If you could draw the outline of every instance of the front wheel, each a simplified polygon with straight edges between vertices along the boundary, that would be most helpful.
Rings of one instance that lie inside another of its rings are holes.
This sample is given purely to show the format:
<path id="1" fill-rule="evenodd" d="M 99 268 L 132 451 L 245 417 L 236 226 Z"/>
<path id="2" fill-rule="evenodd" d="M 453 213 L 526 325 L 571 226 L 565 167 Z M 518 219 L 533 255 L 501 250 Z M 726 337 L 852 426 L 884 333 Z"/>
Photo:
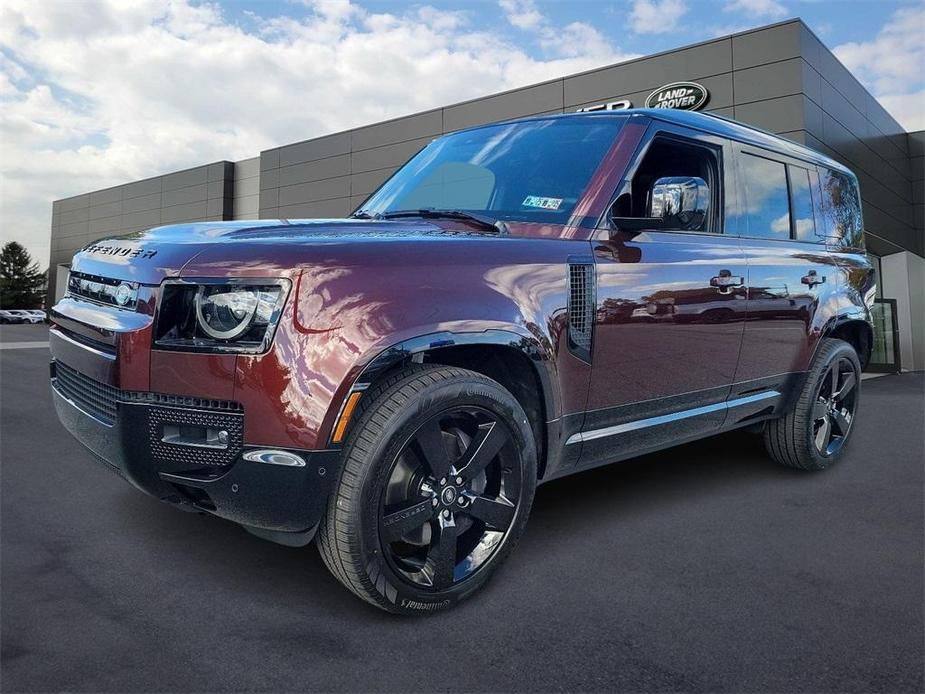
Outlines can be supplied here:
<path id="1" fill-rule="evenodd" d="M 527 416 L 517 400 L 497 382 L 470 370 L 432 365 L 413 365 L 389 377 L 365 394 L 348 438 L 340 480 L 319 531 L 318 542 L 322 558 L 335 577 L 358 596 L 387 611 L 409 614 L 445 610 L 480 588 L 513 549 L 525 526 L 535 491 L 537 473 L 536 444 Z"/>
<path id="2" fill-rule="evenodd" d="M 769 422 L 764 435 L 766 448 L 773 459 L 782 465 L 805 470 L 822 470 L 834 464 L 842 455 L 852 432 L 860 401 L 861 367 L 857 354 L 851 345 L 841 340 L 826 337 L 819 347 L 795 407 L 785 417 Z"/>

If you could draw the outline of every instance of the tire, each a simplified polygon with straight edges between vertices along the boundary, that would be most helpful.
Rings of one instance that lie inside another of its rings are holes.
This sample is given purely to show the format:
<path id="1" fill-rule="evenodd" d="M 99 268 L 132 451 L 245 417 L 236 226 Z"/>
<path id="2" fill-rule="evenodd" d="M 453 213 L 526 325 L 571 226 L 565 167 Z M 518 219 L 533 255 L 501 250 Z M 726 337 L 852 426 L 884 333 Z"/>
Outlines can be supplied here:
<path id="1" fill-rule="evenodd" d="M 857 353 L 851 345 L 839 339 L 824 338 L 818 349 L 794 408 L 783 417 L 769 422 L 764 434 L 765 446 L 770 456 L 779 464 L 803 470 L 823 470 L 834 464 L 842 457 L 854 428 L 853 423 L 857 415 L 861 386 L 861 367 Z"/>
<path id="2" fill-rule="evenodd" d="M 446 610 L 482 587 L 513 549 L 525 529 L 538 478 L 536 444 L 526 413 L 514 397 L 500 384 L 480 374 L 460 368 L 431 365 L 410 365 L 385 378 L 365 394 L 350 426 L 339 479 L 318 532 L 319 552 L 331 573 L 357 596 L 386 611 L 402 614 L 419 614 Z"/>

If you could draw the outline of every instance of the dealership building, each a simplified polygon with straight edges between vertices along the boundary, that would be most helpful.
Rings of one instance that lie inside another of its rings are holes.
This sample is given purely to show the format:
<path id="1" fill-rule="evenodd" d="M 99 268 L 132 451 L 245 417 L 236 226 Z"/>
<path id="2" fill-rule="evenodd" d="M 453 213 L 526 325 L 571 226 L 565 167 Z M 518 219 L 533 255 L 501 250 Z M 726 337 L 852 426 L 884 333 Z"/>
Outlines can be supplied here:
<path id="1" fill-rule="evenodd" d="M 849 166 L 858 175 L 862 194 L 867 247 L 879 275 L 879 300 L 875 307 L 876 339 L 875 362 L 883 368 L 925 369 L 925 141 L 925 130 L 908 134 L 800 20 L 792 20 L 538 84 L 270 149 L 244 161 L 221 161 L 54 201 L 52 220 L 48 303 L 63 295 L 70 257 L 86 243 L 111 235 L 134 232 L 162 224 L 209 220 L 343 217 L 361 204 L 388 176 L 437 135 L 470 126 L 532 115 L 602 108 L 640 107 L 660 96 L 677 96 L 676 104 L 728 117 L 778 134 L 825 153 Z M 677 82 L 695 82 L 694 98 L 665 93 Z"/>

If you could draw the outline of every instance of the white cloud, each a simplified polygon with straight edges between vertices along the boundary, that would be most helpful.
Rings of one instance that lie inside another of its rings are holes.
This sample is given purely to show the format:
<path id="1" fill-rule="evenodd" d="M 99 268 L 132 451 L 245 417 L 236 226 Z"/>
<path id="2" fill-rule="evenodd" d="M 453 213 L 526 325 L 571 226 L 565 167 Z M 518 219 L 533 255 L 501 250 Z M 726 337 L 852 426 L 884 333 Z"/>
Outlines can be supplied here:
<path id="1" fill-rule="evenodd" d="M 528 1 L 511 5 L 511 15 L 532 33 L 541 58 L 511 43 L 503 30 L 478 30 L 466 12 L 450 12 L 427 6 L 411 6 L 399 13 L 371 12 L 346 0 L 312 0 L 283 6 L 283 11 L 296 14 L 230 20 L 218 6 L 183 0 L 86 0 L 80 3 L 4 0 L 0 5 L 0 227 L 4 241 L 15 238 L 26 245 L 40 263 L 47 263 L 51 200 L 214 160 L 251 157 L 262 149 L 426 109 L 626 59 L 592 26 L 578 22 L 554 30 Z"/>
<path id="2" fill-rule="evenodd" d="M 925 64 L 925 49 L 921 39 L 925 32 L 925 7 L 906 7 L 894 13 L 872 41 L 844 43 L 834 48 L 834 53 L 878 98 L 878 99 L 908 131 L 925 129 L 925 83 L 921 70 Z"/>
<path id="3" fill-rule="evenodd" d="M 686 13 L 688 9 L 684 0 L 634 0 L 630 16 L 630 21 L 634 32 L 638 34 L 649 34 L 666 33 L 674 31 L 678 28 L 679 22 Z"/>
<path id="4" fill-rule="evenodd" d="M 730 0 L 722 9 L 727 12 L 741 12 L 751 17 L 772 18 L 784 18 L 789 12 L 786 7 L 776 0 Z"/>
<path id="5" fill-rule="evenodd" d="M 499 0 L 499 4 L 505 14 L 506 18 L 515 27 L 526 30 L 537 29 L 546 22 L 546 18 L 538 11 L 533 0 Z"/>

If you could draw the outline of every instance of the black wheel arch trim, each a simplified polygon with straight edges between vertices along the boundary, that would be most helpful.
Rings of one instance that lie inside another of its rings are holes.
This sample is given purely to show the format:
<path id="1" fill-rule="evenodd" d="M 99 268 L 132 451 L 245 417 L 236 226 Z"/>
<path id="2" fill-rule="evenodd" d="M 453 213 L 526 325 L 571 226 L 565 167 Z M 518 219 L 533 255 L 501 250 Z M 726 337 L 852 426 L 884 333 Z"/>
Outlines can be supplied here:
<path id="1" fill-rule="evenodd" d="M 867 353 L 858 355 L 863 370 L 869 360 L 873 344 L 873 327 L 869 310 L 860 306 L 851 306 L 841 310 L 827 321 L 813 350 L 812 359 L 814 359 L 819 350 L 822 343 L 822 339 L 832 337 L 835 332 L 850 324 L 863 324 L 868 331 Z"/>
<path id="2" fill-rule="evenodd" d="M 386 371 L 421 354 L 435 352 L 445 348 L 464 346 L 504 347 L 512 349 L 526 356 L 532 365 L 540 387 L 540 399 L 543 404 L 547 420 L 555 419 L 555 413 L 559 412 L 559 400 L 557 392 L 555 367 L 547 352 L 537 338 L 501 328 L 474 332 L 441 331 L 424 334 L 403 340 L 383 349 L 366 364 L 338 405 L 338 420 L 351 393 L 365 390 Z M 548 422 L 540 422 L 544 426 L 548 426 Z"/>

